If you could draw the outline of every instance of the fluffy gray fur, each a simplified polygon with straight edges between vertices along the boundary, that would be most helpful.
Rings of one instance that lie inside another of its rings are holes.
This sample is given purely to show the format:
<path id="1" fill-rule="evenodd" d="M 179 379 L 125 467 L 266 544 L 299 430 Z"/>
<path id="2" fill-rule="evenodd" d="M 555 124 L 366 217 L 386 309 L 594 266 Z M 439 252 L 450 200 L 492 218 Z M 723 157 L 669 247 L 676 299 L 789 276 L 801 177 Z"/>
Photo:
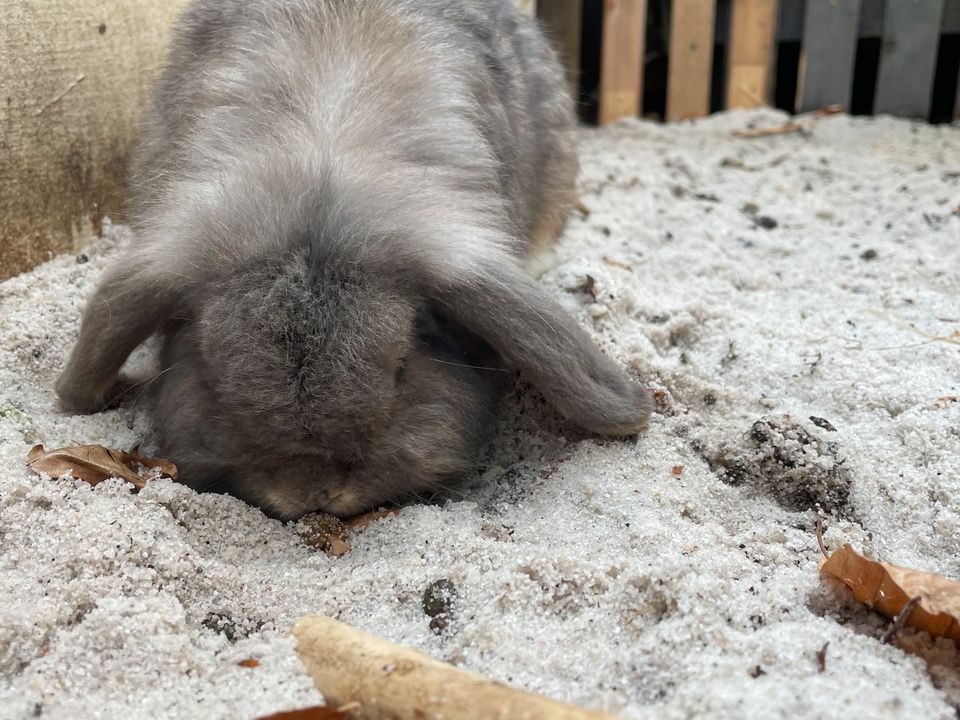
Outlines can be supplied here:
<path id="1" fill-rule="evenodd" d="M 197 488 L 231 491 L 279 517 L 293 518 L 318 508 L 344 516 L 405 494 L 427 492 L 470 470 L 496 419 L 499 401 L 517 368 L 567 417 L 595 433 L 630 434 L 642 427 L 652 407 L 648 393 L 594 346 L 587 334 L 523 271 L 525 255 L 556 237 L 571 203 L 576 170 L 575 119 L 558 62 L 533 22 L 520 15 L 507 0 L 195 0 L 181 17 L 133 165 L 131 215 L 138 242 L 105 276 L 86 309 L 78 342 L 56 388 L 65 409 L 100 410 L 124 386 L 119 371 L 130 352 L 155 330 L 165 332 L 164 373 L 158 378 L 155 418 L 161 451 L 180 464 L 183 480 Z"/>

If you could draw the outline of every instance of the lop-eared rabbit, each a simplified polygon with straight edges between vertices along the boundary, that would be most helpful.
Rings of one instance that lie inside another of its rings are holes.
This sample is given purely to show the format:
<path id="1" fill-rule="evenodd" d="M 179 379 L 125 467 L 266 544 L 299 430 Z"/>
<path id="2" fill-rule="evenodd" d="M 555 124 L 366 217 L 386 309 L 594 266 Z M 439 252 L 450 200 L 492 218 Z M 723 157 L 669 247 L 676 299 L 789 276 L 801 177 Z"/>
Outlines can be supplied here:
<path id="1" fill-rule="evenodd" d="M 153 381 L 158 449 L 180 465 L 182 479 L 193 487 L 231 492 L 282 519 L 319 509 L 345 516 L 410 493 L 427 493 L 470 471 L 496 423 L 499 401 L 517 369 L 568 419 L 596 434 L 632 434 L 642 427 L 652 409 L 649 394 L 629 378 L 524 270 L 526 255 L 556 238 L 571 204 L 577 167 L 575 118 L 559 64 L 533 21 L 519 14 L 508 0 L 195 0 L 181 16 L 133 163 L 130 213 L 136 242 L 105 274 L 85 310 L 78 342 L 56 387 L 63 407 L 76 412 L 102 410 L 125 386 L 119 370 L 134 348 L 155 331 L 164 332 L 163 373 Z"/>

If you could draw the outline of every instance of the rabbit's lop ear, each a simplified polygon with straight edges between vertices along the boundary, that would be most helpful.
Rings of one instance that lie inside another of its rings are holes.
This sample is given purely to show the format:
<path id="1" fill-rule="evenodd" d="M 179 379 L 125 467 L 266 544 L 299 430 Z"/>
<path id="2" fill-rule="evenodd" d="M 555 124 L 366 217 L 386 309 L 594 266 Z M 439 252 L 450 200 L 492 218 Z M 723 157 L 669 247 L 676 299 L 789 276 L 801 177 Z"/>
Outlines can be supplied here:
<path id="1" fill-rule="evenodd" d="M 56 391 L 64 410 L 80 412 L 95 412 L 108 406 L 125 389 L 119 377 L 120 369 L 132 351 L 171 317 L 177 304 L 177 294 L 170 278 L 164 278 L 156 271 L 151 271 L 131 255 L 124 262 L 114 263 L 104 274 L 97 289 L 89 301 L 83 315 L 79 337 L 65 369 L 57 380 Z"/>
<path id="2" fill-rule="evenodd" d="M 516 262 L 500 264 L 489 273 L 477 273 L 456 285 L 443 288 L 440 299 L 457 322 L 477 333 L 499 352 L 506 362 L 522 372 L 564 416 L 584 428 L 597 433 L 619 435 L 634 434 L 644 427 L 653 407 L 652 399 L 647 390 L 629 378 L 625 371 L 597 348 L 585 330 L 536 284 Z"/>

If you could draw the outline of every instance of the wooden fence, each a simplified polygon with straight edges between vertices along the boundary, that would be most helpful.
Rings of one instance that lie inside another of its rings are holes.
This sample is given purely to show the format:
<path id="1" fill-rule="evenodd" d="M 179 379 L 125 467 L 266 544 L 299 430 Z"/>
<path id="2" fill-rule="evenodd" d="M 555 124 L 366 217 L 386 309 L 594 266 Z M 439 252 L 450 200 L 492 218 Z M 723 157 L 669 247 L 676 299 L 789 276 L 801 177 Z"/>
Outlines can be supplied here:
<path id="1" fill-rule="evenodd" d="M 954 118 L 960 119 L 957 45 L 960 40 L 960 0 L 538 0 L 538 15 L 559 46 L 571 77 L 576 77 L 582 65 L 580 24 L 587 13 L 602 11 L 597 119 L 601 125 L 621 117 L 645 114 L 643 89 L 648 18 L 656 17 L 666 38 L 667 71 L 664 116 L 668 121 L 706 116 L 719 90 L 723 108 L 748 108 L 773 103 L 777 82 L 783 83 L 785 71 L 796 70 L 789 89 L 797 89 L 781 107 L 799 113 L 832 104 L 850 108 L 855 66 L 870 62 L 857 56 L 861 41 L 875 39 L 878 49 L 872 71 L 867 73 L 873 112 L 925 119 L 930 115 L 935 73 L 951 73 L 952 94 L 949 99 Z M 786 43 L 799 43 L 799 56 L 793 67 L 777 66 L 778 51 Z M 952 37 L 953 56 L 937 52 L 942 38 Z M 723 63 L 722 74 L 714 71 L 718 56 Z"/>

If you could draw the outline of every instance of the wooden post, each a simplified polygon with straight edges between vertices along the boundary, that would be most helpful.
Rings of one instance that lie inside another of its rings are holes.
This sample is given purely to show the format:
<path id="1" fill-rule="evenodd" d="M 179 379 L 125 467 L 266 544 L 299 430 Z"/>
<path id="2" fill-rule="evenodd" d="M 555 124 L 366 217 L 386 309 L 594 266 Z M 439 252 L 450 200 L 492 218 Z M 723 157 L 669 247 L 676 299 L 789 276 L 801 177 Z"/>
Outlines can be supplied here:
<path id="1" fill-rule="evenodd" d="M 799 89 L 798 87 L 799 111 L 806 112 L 828 105 L 839 105 L 849 111 L 858 34 L 861 0 L 807 0 L 802 41 L 803 45 Z"/>
<path id="2" fill-rule="evenodd" d="M 568 85 L 574 99 L 578 96 L 580 76 L 580 55 L 583 0 L 541 0 L 537 9 L 540 23 L 560 57 L 565 69 Z"/>
<path id="3" fill-rule="evenodd" d="M 944 1 L 940 0 L 887 0 L 884 15 L 883 39 L 874 112 L 924 119 L 929 115 Z"/>
<path id="4" fill-rule="evenodd" d="M 641 111 L 644 49 L 646 24 L 646 0 L 604 0 L 599 107 L 599 124 L 603 125 L 622 117 L 639 115 Z"/>
<path id="5" fill-rule="evenodd" d="M 670 22 L 670 39 L 668 51 L 668 79 L 666 120 L 671 121 L 706 116 L 709 111 L 715 26 L 715 0 L 673 0 Z"/>
<path id="6" fill-rule="evenodd" d="M 766 104 L 768 100 L 773 59 L 773 44 L 777 13 L 777 0 L 733 0 L 730 36 L 728 43 L 728 65 L 726 99 L 726 108 L 752 108 Z"/>

